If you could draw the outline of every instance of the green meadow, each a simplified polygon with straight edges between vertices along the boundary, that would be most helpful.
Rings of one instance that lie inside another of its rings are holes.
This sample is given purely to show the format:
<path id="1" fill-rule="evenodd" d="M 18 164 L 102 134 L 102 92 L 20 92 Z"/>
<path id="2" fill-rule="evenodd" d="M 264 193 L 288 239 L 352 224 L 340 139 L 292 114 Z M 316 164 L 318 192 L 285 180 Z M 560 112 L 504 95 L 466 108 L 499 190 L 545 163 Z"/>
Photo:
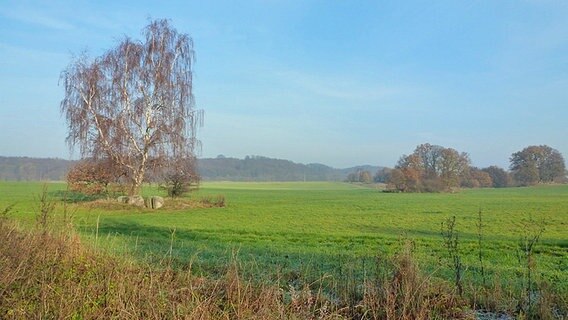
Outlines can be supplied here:
<path id="1" fill-rule="evenodd" d="M 68 197 L 67 206 L 63 205 L 66 187 L 65 183 L 48 183 L 48 195 L 57 203 L 54 220 L 64 212 L 73 215 L 73 225 L 85 242 L 140 261 L 155 263 L 168 259 L 182 268 L 190 264 L 195 272 L 212 275 L 222 271 L 232 257 L 237 256 L 249 272 L 261 278 L 289 281 L 298 277 L 313 279 L 329 276 L 341 277 L 347 270 L 356 277 L 368 276 L 376 270 L 378 261 L 389 259 L 409 241 L 421 267 L 436 277 L 451 279 L 450 260 L 441 235 L 441 224 L 452 216 L 456 216 L 456 229 L 459 234 L 459 253 L 465 268 L 464 280 L 480 283 L 478 231 L 478 211 L 482 217 L 482 255 L 489 278 L 513 284 L 522 282 L 524 264 L 520 247 L 520 238 L 536 234 L 541 226 L 545 230 L 535 247 L 536 279 L 550 283 L 561 292 L 568 292 L 568 185 L 497 189 L 468 189 L 452 194 L 404 194 L 384 193 L 376 189 L 343 183 L 313 182 L 260 183 L 204 182 L 199 191 L 188 196 L 197 199 L 209 196 L 224 195 L 226 206 L 221 208 L 169 209 L 150 210 L 117 208 L 105 209 Z M 11 204 L 15 204 L 9 215 L 26 227 L 34 227 L 42 183 L 0 182 L 0 210 Z M 144 191 L 145 195 L 164 195 L 156 188 L 148 185 Z"/>

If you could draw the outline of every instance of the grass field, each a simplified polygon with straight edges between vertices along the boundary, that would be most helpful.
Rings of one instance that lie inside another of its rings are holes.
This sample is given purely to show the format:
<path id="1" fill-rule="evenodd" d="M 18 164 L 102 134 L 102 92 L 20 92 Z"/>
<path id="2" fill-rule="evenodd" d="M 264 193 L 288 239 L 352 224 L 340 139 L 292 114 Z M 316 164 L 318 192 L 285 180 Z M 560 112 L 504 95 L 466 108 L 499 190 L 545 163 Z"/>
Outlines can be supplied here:
<path id="1" fill-rule="evenodd" d="M 67 211 L 74 212 L 74 223 L 83 238 L 118 253 L 154 263 L 168 256 L 181 265 L 192 261 L 195 271 L 214 275 L 237 252 L 240 260 L 250 266 L 249 271 L 261 277 L 272 278 L 278 273 L 285 281 L 303 274 L 316 279 L 327 274 L 340 276 L 348 270 L 357 277 L 372 273 L 377 258 L 392 256 L 408 240 L 413 242 L 414 251 L 422 268 L 442 278 L 451 279 L 450 262 L 440 234 L 441 225 L 448 217 L 455 216 L 460 239 L 460 252 L 465 268 L 465 279 L 476 283 L 480 282 L 477 237 L 478 210 L 482 211 L 483 227 L 483 251 L 486 267 L 491 277 L 510 283 L 520 283 L 523 273 L 523 263 L 519 261 L 519 238 L 537 231 L 538 225 L 545 225 L 545 230 L 536 247 L 536 278 L 549 282 L 562 292 L 568 293 L 568 186 L 543 186 L 527 188 L 487 189 L 472 189 L 453 194 L 391 194 L 350 184 L 320 182 L 266 183 L 205 182 L 200 191 L 190 196 L 196 198 L 213 195 L 224 195 L 227 207 L 183 210 L 106 210 L 87 207 L 84 203 L 70 204 Z M 0 209 L 15 202 L 11 216 L 25 225 L 33 225 L 42 183 L 0 182 Z M 64 183 L 49 183 L 49 194 L 55 199 L 63 197 L 65 187 Z M 148 186 L 144 191 L 146 195 L 163 193 Z M 61 203 L 55 211 L 63 211 Z"/>

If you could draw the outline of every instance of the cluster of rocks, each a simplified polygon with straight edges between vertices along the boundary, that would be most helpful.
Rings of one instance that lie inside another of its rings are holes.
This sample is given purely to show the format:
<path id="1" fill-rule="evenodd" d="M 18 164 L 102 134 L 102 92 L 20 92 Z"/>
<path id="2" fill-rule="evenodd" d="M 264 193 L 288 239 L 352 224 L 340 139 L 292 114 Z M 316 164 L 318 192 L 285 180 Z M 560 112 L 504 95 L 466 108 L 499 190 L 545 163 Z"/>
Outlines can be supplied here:
<path id="1" fill-rule="evenodd" d="M 164 203 L 163 197 L 156 196 L 152 196 L 145 199 L 141 196 L 138 195 L 134 196 L 121 196 L 117 198 L 118 202 L 133 205 L 139 207 L 144 207 L 152 209 L 158 209 L 162 207 Z"/>

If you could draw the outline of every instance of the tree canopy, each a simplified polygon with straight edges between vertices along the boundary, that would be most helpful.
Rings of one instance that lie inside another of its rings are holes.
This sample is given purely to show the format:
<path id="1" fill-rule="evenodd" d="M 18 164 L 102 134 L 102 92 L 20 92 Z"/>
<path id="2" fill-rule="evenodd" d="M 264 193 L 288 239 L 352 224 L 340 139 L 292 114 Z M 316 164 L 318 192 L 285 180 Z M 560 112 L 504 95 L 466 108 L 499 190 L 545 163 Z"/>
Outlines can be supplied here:
<path id="1" fill-rule="evenodd" d="M 414 192 L 425 192 L 452 191 L 460 187 L 478 188 L 482 187 L 506 187 L 514 185 L 521 186 L 533 185 L 538 183 L 561 182 L 566 182 L 567 176 L 564 158 L 561 153 L 557 150 L 545 145 L 527 147 L 520 151 L 513 153 L 510 159 L 510 173 L 496 166 L 492 166 L 481 169 L 471 166 L 468 154 L 464 152 L 460 153 L 453 149 L 426 143 L 418 146 L 411 155 L 402 155 L 395 168 L 388 172 L 378 172 L 376 178 L 387 177 L 389 191 Z"/>
<path id="2" fill-rule="evenodd" d="M 195 108 L 193 92 L 193 75 L 194 52 L 192 39 L 186 34 L 180 34 L 165 20 L 153 21 L 143 29 L 144 40 L 138 41 L 126 37 L 116 46 L 97 58 L 90 60 L 85 53 L 74 59 L 62 73 L 65 95 L 61 103 L 61 111 L 67 120 L 68 130 L 67 141 L 71 149 L 78 147 L 82 157 L 97 160 L 103 159 L 111 161 L 122 169 L 129 186 L 129 195 L 138 194 L 147 172 L 160 170 L 181 159 L 188 159 L 189 163 L 195 163 L 195 151 L 199 144 L 196 135 L 197 128 L 202 125 L 202 111 Z"/>
<path id="3" fill-rule="evenodd" d="M 552 182 L 556 179 L 566 177 L 566 172 L 565 161 L 561 153 L 557 150 L 545 145 L 538 146 L 529 146 L 520 151 L 513 153 L 510 159 L 510 168 L 516 181 L 522 185 L 533 185 L 539 183 L 545 183 Z"/>
<path id="4" fill-rule="evenodd" d="M 418 192 L 449 191 L 460 187 L 461 183 L 465 176 L 469 174 L 469 167 L 470 161 L 467 153 L 460 153 L 454 149 L 426 143 L 417 146 L 412 154 L 402 156 L 394 170 L 390 173 L 389 184 L 392 188 L 402 191 Z"/>

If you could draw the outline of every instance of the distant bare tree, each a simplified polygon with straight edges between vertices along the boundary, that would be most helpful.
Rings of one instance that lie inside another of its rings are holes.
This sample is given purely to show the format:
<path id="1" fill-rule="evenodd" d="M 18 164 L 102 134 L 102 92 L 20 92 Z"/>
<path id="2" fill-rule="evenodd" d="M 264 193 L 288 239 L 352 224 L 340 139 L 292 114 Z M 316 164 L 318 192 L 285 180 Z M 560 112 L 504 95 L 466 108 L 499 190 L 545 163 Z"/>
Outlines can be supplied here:
<path id="1" fill-rule="evenodd" d="M 351 173 L 349 173 L 346 179 L 346 182 L 351 182 L 349 183 L 358 182 L 359 177 L 357 173 L 353 172 Z"/>
<path id="2" fill-rule="evenodd" d="M 202 123 L 202 111 L 195 109 L 192 91 L 192 70 L 194 59 L 193 41 L 187 34 L 179 34 L 166 20 L 158 20 L 150 23 L 143 31 L 144 41 L 136 41 L 127 37 L 114 48 L 90 62 L 85 54 L 73 60 L 60 76 L 64 84 L 65 96 L 61 103 L 61 112 L 65 115 L 68 126 L 67 141 L 72 149 L 78 145 L 82 157 L 96 160 L 102 157 L 110 159 L 117 165 L 123 168 L 129 182 L 128 194 L 137 195 L 148 171 L 167 166 L 172 159 L 187 158 L 192 159 L 199 142 L 196 138 L 196 130 Z"/>
<path id="3" fill-rule="evenodd" d="M 346 181 L 351 183 L 358 182 L 367 184 L 372 183 L 373 179 L 371 174 L 370 172 L 366 170 L 359 169 L 355 172 L 349 173 L 346 179 Z"/>
<path id="4" fill-rule="evenodd" d="M 438 162 L 439 166 L 440 177 L 444 188 L 448 190 L 459 187 L 462 178 L 467 175 L 469 168 L 470 161 L 467 153 L 460 153 L 454 149 L 450 148 L 443 148 L 440 153 Z"/>
<path id="5" fill-rule="evenodd" d="M 372 176 L 370 172 L 366 170 L 359 170 L 358 173 L 358 178 L 359 182 L 363 183 L 368 184 L 372 182 Z"/>
<path id="6" fill-rule="evenodd" d="M 432 145 L 427 143 L 417 146 L 413 154 L 421 160 L 423 173 L 425 176 L 425 178 L 436 178 L 440 172 L 440 161 L 443 157 L 444 147 L 437 145 Z"/>
<path id="7" fill-rule="evenodd" d="M 373 181 L 379 183 L 387 183 L 390 178 L 392 169 L 386 167 L 378 170 L 373 178 Z"/>

